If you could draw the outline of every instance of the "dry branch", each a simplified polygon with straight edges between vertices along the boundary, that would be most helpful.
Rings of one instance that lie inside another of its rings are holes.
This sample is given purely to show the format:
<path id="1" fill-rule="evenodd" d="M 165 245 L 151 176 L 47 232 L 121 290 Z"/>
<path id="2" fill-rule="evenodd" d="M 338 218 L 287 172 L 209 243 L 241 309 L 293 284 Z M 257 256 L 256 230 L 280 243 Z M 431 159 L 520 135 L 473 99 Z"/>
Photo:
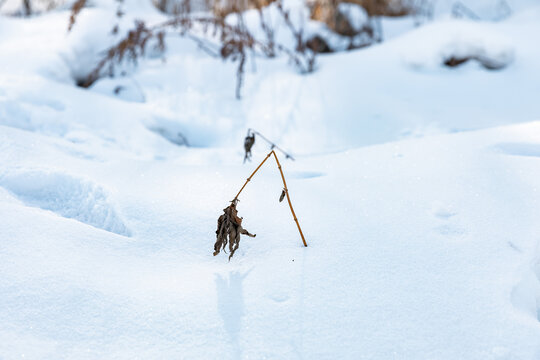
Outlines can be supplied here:
<path id="1" fill-rule="evenodd" d="M 138 21 L 133 29 L 120 41 L 105 51 L 101 60 L 88 76 L 80 82 L 82 87 L 88 87 L 99 78 L 106 75 L 113 75 L 116 66 L 126 60 L 136 63 L 137 59 L 144 56 L 146 44 L 153 40 L 157 43 L 156 49 L 163 52 L 165 48 L 165 32 L 171 30 L 195 42 L 204 51 L 213 56 L 218 56 L 225 60 L 230 60 L 237 64 L 236 81 L 236 97 L 240 98 L 248 54 L 272 57 L 279 53 L 286 55 L 301 74 L 315 71 L 315 53 L 305 46 L 300 46 L 303 33 L 302 29 L 295 29 L 288 18 L 288 13 L 282 9 L 282 14 L 299 43 L 296 49 L 288 49 L 280 44 L 275 43 L 273 30 L 262 16 L 261 25 L 267 39 L 257 40 L 244 23 L 243 15 L 240 11 L 236 11 L 238 15 L 238 23 L 234 25 L 227 24 L 224 19 L 215 17 L 211 15 L 190 14 L 187 7 L 172 18 L 156 25 L 147 27 L 144 22 Z M 73 4 L 69 24 L 69 31 L 73 27 L 79 14 L 86 4 L 88 0 L 78 0 Z M 116 34 L 119 30 L 118 24 L 111 31 Z M 123 14 L 119 6 L 117 17 Z"/>

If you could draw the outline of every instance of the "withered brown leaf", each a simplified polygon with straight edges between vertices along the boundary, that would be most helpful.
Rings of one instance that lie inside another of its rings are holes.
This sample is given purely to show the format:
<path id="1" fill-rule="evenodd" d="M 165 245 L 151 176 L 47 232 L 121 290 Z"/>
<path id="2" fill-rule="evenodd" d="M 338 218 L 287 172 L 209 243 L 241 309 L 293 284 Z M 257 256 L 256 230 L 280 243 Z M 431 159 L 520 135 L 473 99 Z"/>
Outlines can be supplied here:
<path id="1" fill-rule="evenodd" d="M 236 208 L 237 201 L 235 198 L 229 206 L 222 210 L 225 212 L 218 218 L 216 234 L 216 241 L 214 245 L 214 251 L 213 255 L 215 256 L 219 254 L 222 249 L 225 252 L 226 245 L 229 244 L 229 262 L 232 257 L 239 246 L 240 238 L 241 234 L 253 237 L 257 235 L 250 233 L 242 227 L 242 218 L 238 216 L 238 212 Z"/>

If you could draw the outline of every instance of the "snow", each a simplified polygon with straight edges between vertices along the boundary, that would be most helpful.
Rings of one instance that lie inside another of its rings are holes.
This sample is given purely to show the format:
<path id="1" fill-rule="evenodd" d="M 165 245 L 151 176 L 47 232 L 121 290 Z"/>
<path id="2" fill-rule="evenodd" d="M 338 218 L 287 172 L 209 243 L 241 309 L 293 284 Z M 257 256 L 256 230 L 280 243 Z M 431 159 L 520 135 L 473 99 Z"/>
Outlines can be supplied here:
<path id="1" fill-rule="evenodd" d="M 514 48 L 512 44 L 512 40 L 503 33 L 496 30 L 492 24 L 466 22 L 461 20 L 453 20 L 424 26 L 420 31 L 416 32 L 410 42 L 402 41 L 403 51 L 402 56 L 405 62 L 410 66 L 418 68 L 436 68 L 452 57 L 460 59 L 473 58 L 481 60 L 499 68 L 508 66 L 514 60 Z"/>
<path id="2" fill-rule="evenodd" d="M 120 78 L 104 78 L 100 79 L 93 84 L 90 89 L 98 93 L 110 96 L 115 96 L 122 100 L 143 103 L 145 102 L 144 94 L 142 90 L 134 80 L 126 77 L 122 77 Z"/>
<path id="3" fill-rule="evenodd" d="M 317 72 L 299 76 L 284 58 L 248 60 L 242 101 L 234 98 L 236 65 L 209 57 L 191 42 L 170 35 L 165 59 L 151 55 L 119 77 L 99 79 L 89 90 L 76 87 L 77 77 L 91 70 L 89 65 L 115 38 L 104 37 L 108 19 L 93 34 L 91 25 L 107 7 L 90 8 L 68 35 L 67 12 L 59 10 L 29 19 L 0 18 L 0 235 L 0 359 L 146 359 L 153 358 L 208 359 L 538 359 L 540 355 L 540 195 L 540 61 L 535 35 L 540 31 L 540 7 L 523 1 L 512 16 L 501 22 L 478 22 L 441 16 L 421 28 L 406 28 L 410 18 L 395 21 L 391 39 L 367 49 L 318 57 Z M 254 146 L 252 163 L 243 164 L 242 144 L 247 128 L 254 128 L 295 156 L 295 161 L 280 158 L 294 208 L 309 246 L 305 249 L 286 202 L 277 202 L 283 186 L 276 164 L 270 158 L 242 192 L 238 208 L 244 227 L 258 237 L 244 238 L 230 263 L 224 254 L 212 257 L 216 220 L 269 149 L 259 137 Z M 441 57 L 450 54 L 510 59 L 500 71 L 488 70 L 473 62 L 452 69 L 441 65 Z M 134 18 L 123 19 L 124 31 L 146 7 L 130 4 Z M 162 15 L 148 11 L 148 21 L 159 21 Z"/>
<path id="4" fill-rule="evenodd" d="M 81 222 L 119 234 L 129 236 L 129 231 L 121 221 L 108 201 L 107 196 L 102 188 L 86 181 L 72 177 L 66 174 L 37 170 L 29 171 L 19 171 L 11 171 L 3 175 L 1 180 L 2 186 L 13 194 L 27 205 L 52 211 L 63 217 L 76 219 Z"/>

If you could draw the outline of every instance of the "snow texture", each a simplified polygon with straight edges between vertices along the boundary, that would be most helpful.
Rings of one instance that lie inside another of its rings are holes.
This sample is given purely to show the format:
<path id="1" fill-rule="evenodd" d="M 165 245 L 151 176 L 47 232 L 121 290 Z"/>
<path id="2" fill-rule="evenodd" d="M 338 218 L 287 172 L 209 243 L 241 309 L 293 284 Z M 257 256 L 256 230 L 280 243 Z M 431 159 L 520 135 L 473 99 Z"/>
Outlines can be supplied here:
<path id="1" fill-rule="evenodd" d="M 91 70 L 100 53 L 116 40 L 107 33 L 114 24 L 116 4 L 100 1 L 82 14 L 72 33 L 66 33 L 69 11 L 61 9 L 30 18 L 0 17 L 0 329 L 0 359 L 339 359 L 536 360 L 540 358 L 540 106 L 540 46 L 540 9 L 534 0 L 513 1 L 513 15 L 494 23 L 485 0 L 462 1 L 489 20 L 448 19 L 451 1 L 438 2 L 434 21 L 416 29 L 412 17 L 382 20 L 389 40 L 363 50 L 320 56 L 315 74 L 297 75 L 284 58 L 248 60 L 242 101 L 234 99 L 236 66 L 208 56 L 189 40 L 169 34 L 165 60 L 152 54 L 118 77 L 98 80 L 89 90 L 77 87 L 76 82 Z M 245 226 L 258 237 L 243 239 L 230 263 L 226 255 L 212 256 L 217 218 L 270 148 L 258 137 L 253 149 L 253 162 L 243 165 L 242 142 L 248 128 L 254 128 L 296 157 L 292 162 L 279 155 L 294 208 L 309 246 L 304 248 L 287 204 L 278 200 L 284 185 L 271 158 L 244 189 L 237 208 Z M 164 19 L 143 0 L 126 3 L 126 15 L 120 26 L 125 32 L 138 16 L 152 22 Z M 471 61 L 452 68 L 442 65 L 446 56 L 488 57 L 506 64 L 496 72 Z"/>
<path id="2" fill-rule="evenodd" d="M 109 200 L 104 190 L 98 185 L 60 173 L 51 173 L 47 171 L 34 170 L 26 171 L 9 172 L 0 177 L 0 185 L 11 192 L 26 205 L 36 207 L 54 212 L 61 216 L 74 219 L 93 226 L 122 235 L 129 235 L 129 231 L 119 218 Z"/>

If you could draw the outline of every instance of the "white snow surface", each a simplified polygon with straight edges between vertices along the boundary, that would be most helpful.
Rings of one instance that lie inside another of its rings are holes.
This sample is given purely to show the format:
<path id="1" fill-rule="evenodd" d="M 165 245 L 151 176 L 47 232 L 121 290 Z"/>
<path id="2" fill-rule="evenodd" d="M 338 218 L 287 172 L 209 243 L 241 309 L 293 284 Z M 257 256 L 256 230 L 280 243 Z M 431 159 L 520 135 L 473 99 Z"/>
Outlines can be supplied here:
<path id="1" fill-rule="evenodd" d="M 315 74 L 297 75 L 284 58 L 248 62 L 242 101 L 234 98 L 236 65 L 211 58 L 189 41 L 170 34 L 165 59 L 153 54 L 121 77 L 101 79 L 89 89 L 77 88 L 75 82 L 114 40 L 103 35 L 115 17 L 91 27 L 107 10 L 99 6 L 82 12 L 72 33 L 66 33 L 69 13 L 61 10 L 26 19 L 0 16 L 0 310 L 0 359 L 339 359 L 536 360 L 540 358 L 540 56 L 536 33 L 540 34 L 540 6 L 523 0 L 510 18 L 499 22 L 476 22 L 441 17 L 415 30 L 395 21 L 391 39 L 368 49 L 319 57 Z M 216 220 L 269 149 L 258 137 L 251 163 L 242 164 L 242 144 L 247 128 L 254 128 L 293 154 L 295 162 L 279 154 L 294 208 L 309 246 L 304 248 L 286 202 L 277 202 L 283 186 L 274 159 L 269 159 L 241 194 L 238 208 L 244 227 L 258 237 L 241 239 L 240 248 L 229 263 L 226 254 L 212 257 Z M 473 62 L 449 70 L 439 63 L 448 51 L 468 51 L 511 59 L 503 70 L 490 71 Z M 126 31 L 134 18 L 147 15 L 149 21 L 159 21 L 163 16 L 136 5 L 120 26 Z"/>

